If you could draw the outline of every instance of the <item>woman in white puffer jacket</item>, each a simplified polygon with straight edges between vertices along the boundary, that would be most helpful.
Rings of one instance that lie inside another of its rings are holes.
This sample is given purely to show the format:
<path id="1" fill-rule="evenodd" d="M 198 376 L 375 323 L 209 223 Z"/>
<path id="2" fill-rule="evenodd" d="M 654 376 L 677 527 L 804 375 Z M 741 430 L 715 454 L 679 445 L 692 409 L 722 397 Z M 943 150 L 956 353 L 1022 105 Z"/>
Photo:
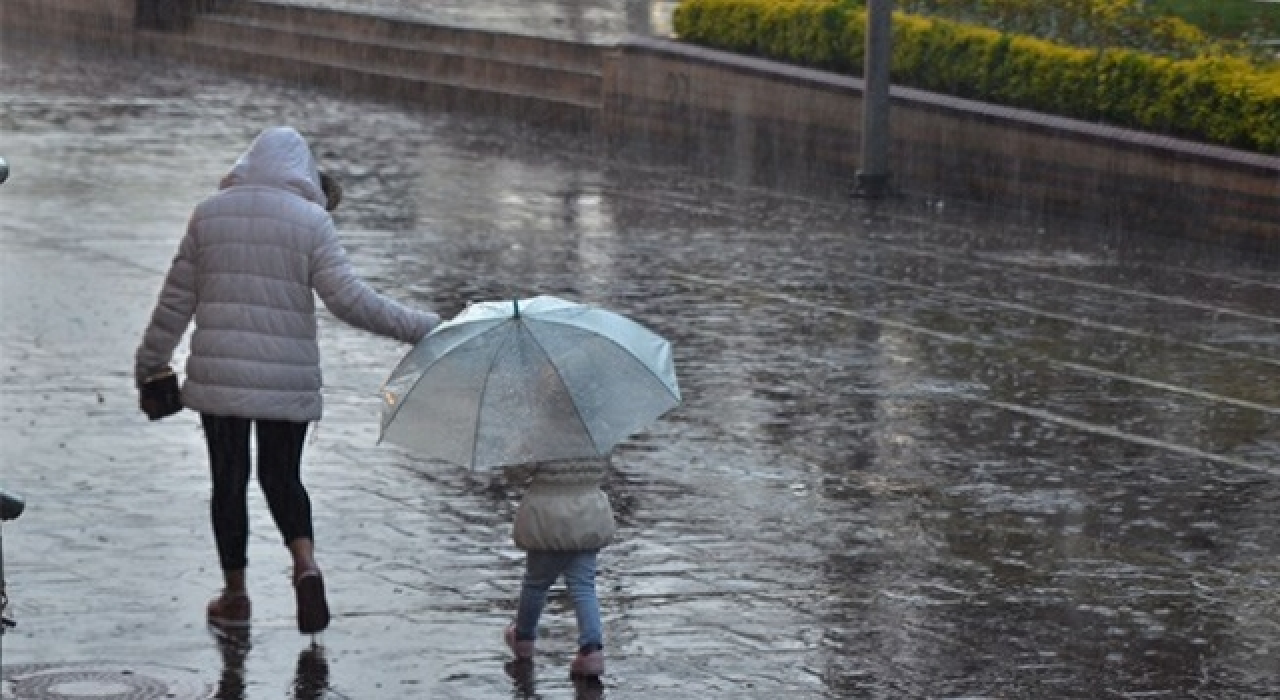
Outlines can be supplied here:
<path id="1" fill-rule="evenodd" d="M 439 315 L 411 309 L 377 293 L 356 275 L 340 243 L 309 145 L 293 127 L 273 127 L 262 131 L 221 182 L 220 191 L 199 204 L 192 215 L 135 358 L 137 386 L 168 367 L 174 351 L 191 321 L 195 322 L 182 390 L 183 405 L 200 413 L 209 450 L 213 483 L 211 513 L 225 589 L 207 606 L 208 621 L 221 626 L 246 627 L 251 613 L 245 580 L 248 530 L 249 429 L 257 429 L 258 476 L 274 520 L 293 558 L 299 631 L 310 635 L 324 629 L 330 620 L 322 580 L 314 558 L 310 500 L 300 478 L 301 454 L 308 423 L 322 418 L 322 381 L 317 337 L 316 294 L 336 317 L 356 328 L 415 344 L 440 322 Z"/>

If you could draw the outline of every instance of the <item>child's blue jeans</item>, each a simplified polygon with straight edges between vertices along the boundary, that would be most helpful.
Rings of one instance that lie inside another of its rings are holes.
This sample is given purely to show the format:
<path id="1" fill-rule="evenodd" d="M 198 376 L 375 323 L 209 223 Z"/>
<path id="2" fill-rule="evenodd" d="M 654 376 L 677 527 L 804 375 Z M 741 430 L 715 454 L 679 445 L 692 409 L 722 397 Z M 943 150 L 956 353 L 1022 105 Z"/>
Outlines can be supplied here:
<path id="1" fill-rule="evenodd" d="M 602 624 L 595 584 L 597 550 L 569 551 L 527 551 L 525 570 L 516 621 L 516 638 L 522 640 L 536 640 L 537 626 L 550 586 L 563 574 L 574 606 L 577 623 L 579 648 L 603 648 Z"/>

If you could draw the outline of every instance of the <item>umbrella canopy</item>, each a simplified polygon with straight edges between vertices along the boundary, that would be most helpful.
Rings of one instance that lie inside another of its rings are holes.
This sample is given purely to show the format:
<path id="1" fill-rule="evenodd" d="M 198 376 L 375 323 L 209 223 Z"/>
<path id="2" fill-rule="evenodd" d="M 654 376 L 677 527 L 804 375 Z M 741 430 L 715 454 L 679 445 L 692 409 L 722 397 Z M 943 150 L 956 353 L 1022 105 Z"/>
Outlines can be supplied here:
<path id="1" fill-rule="evenodd" d="M 621 314 L 548 296 L 529 299 L 476 303 L 434 330 L 403 358 L 383 386 L 382 439 L 466 467 L 481 468 L 550 460 L 605 456 L 612 448 L 681 402 L 670 346 L 666 340 Z"/>

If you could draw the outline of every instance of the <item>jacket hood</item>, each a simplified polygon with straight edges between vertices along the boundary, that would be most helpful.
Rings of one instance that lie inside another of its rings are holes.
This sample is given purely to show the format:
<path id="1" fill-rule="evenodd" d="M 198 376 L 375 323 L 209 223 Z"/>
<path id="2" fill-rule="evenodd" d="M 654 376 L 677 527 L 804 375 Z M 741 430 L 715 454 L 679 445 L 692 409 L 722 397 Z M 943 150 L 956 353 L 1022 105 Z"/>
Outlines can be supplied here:
<path id="1" fill-rule="evenodd" d="M 238 159 L 228 174 L 221 180 L 220 189 L 242 185 L 257 185 L 281 188 L 292 192 L 324 208 L 327 200 L 321 186 L 319 174 L 309 146 L 303 137 L 292 127 L 273 127 L 262 131 L 249 147 Z"/>

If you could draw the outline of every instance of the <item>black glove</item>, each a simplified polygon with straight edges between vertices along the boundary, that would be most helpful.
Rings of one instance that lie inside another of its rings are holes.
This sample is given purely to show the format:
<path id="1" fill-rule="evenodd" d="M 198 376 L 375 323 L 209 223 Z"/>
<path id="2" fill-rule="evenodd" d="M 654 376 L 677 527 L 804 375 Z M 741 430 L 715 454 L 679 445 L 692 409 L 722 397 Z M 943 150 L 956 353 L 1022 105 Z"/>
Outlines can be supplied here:
<path id="1" fill-rule="evenodd" d="M 177 377 L 171 369 L 167 369 L 149 377 L 145 380 L 140 390 L 140 409 L 153 421 L 175 414 L 183 408 Z"/>

